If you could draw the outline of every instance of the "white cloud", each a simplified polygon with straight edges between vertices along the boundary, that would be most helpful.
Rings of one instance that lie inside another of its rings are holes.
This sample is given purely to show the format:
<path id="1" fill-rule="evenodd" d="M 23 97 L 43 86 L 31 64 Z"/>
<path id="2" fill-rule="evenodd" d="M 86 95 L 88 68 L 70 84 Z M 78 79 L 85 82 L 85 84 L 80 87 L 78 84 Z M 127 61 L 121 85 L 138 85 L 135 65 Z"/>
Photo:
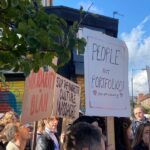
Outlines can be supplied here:
<path id="1" fill-rule="evenodd" d="M 77 4 L 80 6 L 82 6 L 85 11 L 93 12 L 94 13 L 98 14 L 102 14 L 103 11 L 97 8 L 94 4 L 94 3 L 91 2 L 93 1 L 85 1 L 87 2 L 82 1 Z M 89 9 L 89 10 L 88 11 L 88 9 Z"/>
<path id="2" fill-rule="evenodd" d="M 150 16 L 149 16 L 145 18 L 137 27 L 133 28 L 131 32 L 129 33 L 123 33 L 121 34 L 121 38 L 125 41 L 128 47 L 129 53 L 129 61 L 130 65 L 137 66 L 138 66 L 139 62 L 139 60 L 143 60 L 143 57 L 146 56 L 150 56 L 150 52 L 148 55 L 150 43 L 150 36 L 146 37 L 145 36 L 144 26 L 146 22 L 147 23 L 150 19 Z M 149 60 L 144 58 L 147 62 L 148 60 L 148 64 L 150 64 L 150 58 Z"/>
<path id="3" fill-rule="evenodd" d="M 148 93 L 148 86 L 147 75 L 146 71 L 142 71 L 138 72 L 137 74 L 134 74 L 136 75 L 132 77 L 135 77 L 133 79 L 133 83 L 134 95 L 137 95 L 139 93 L 146 93 L 144 94 Z"/>
<path id="4" fill-rule="evenodd" d="M 146 32 L 147 33 L 144 29 L 145 29 L 145 23 L 150 24 L 150 16 L 147 16 L 137 27 L 133 28 L 131 32 L 129 33 L 123 33 L 122 32 L 121 37 L 126 43 L 128 48 L 129 54 L 129 67 L 130 71 L 132 67 L 133 71 L 133 75 L 134 83 L 133 81 L 134 93 L 136 94 L 140 92 L 144 92 L 145 94 L 148 92 L 147 77 L 146 71 L 139 71 L 135 69 L 141 69 L 146 67 L 146 65 L 149 65 L 150 67 L 150 35 L 148 36 L 146 36 Z M 132 79 L 131 78 L 131 70 L 129 73 L 129 79 Z M 130 87 L 130 92 L 131 90 L 131 85 Z M 129 80 L 130 83 L 131 80 Z"/>

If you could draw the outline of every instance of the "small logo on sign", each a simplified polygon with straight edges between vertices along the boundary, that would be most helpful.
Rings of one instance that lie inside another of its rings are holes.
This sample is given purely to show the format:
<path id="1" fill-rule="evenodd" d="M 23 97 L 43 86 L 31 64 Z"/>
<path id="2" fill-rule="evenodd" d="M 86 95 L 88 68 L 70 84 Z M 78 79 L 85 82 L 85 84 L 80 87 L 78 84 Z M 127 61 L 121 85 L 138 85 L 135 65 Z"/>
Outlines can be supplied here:
<path id="1" fill-rule="evenodd" d="M 95 90 L 93 90 L 93 95 L 97 96 L 95 95 L 97 95 L 97 91 Z"/>

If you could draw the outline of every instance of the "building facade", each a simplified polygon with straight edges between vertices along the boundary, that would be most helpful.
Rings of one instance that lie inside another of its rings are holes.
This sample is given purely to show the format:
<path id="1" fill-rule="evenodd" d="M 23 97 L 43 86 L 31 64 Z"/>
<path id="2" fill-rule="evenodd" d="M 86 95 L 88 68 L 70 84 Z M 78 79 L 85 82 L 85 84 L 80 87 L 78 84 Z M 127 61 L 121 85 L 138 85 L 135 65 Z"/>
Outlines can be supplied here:
<path id="1" fill-rule="evenodd" d="M 88 28 L 92 30 L 99 31 L 107 35 L 117 38 L 118 30 L 118 23 L 119 23 L 118 19 L 115 19 L 113 18 L 100 15 L 87 12 L 83 12 L 81 17 L 79 10 L 63 6 L 56 6 L 58 7 L 52 6 L 54 7 L 45 7 L 45 11 L 49 14 L 51 14 L 53 13 L 64 19 L 66 22 L 67 20 L 68 25 L 72 25 L 73 23 L 73 22 L 77 21 L 79 22 L 82 17 L 83 19 L 80 25 L 80 29 L 78 30 L 82 30 L 84 28 Z M 75 49 L 72 54 L 72 57 L 68 64 L 67 64 L 62 68 L 60 68 L 58 72 L 62 75 L 74 81 L 80 85 L 81 87 L 81 100 L 80 107 L 82 111 L 85 111 L 85 103 L 84 84 L 84 55 L 82 54 L 78 55 L 78 53 Z"/>
<path id="2" fill-rule="evenodd" d="M 75 21 L 81 22 L 80 26 L 80 30 L 85 27 L 90 29 L 93 30 L 102 32 L 107 35 L 117 38 L 118 30 L 118 19 L 113 18 L 87 12 L 83 12 L 81 16 L 80 10 L 75 9 L 63 6 L 51 6 L 49 7 L 45 7 L 45 9 L 46 13 L 51 14 L 55 14 L 60 17 L 64 19 L 67 23 L 68 25 L 72 25 Z M 24 87 L 24 78 L 25 80 L 24 74 L 18 73 L 20 74 L 12 73 L 5 73 L 6 79 L 8 82 L 7 84 L 9 88 L 7 88 L 1 84 L 0 91 L 0 96 L 1 100 L 0 103 L 0 107 L 3 107 L 3 112 L 4 111 L 6 111 L 12 107 L 15 112 L 20 113 L 21 111 L 22 100 Z M 71 60 L 63 67 L 58 70 L 58 73 L 67 78 L 74 81 L 80 85 L 81 87 L 81 110 L 85 111 L 85 106 L 84 85 L 84 55 L 82 54 L 78 55 L 78 53 L 75 49 L 72 53 Z M 21 91 L 19 97 L 17 97 L 17 89 Z M 12 96 L 9 95 L 11 94 Z M 10 96 L 5 96 L 8 95 Z"/>

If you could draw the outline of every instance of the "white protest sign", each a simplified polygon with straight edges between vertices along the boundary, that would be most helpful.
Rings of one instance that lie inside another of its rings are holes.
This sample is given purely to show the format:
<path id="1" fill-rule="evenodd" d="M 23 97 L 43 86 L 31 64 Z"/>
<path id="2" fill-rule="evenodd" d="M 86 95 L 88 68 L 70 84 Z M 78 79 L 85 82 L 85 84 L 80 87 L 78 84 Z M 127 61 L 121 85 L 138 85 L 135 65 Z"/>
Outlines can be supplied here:
<path id="1" fill-rule="evenodd" d="M 86 28 L 83 28 L 83 36 L 87 41 L 87 43 L 84 56 L 85 84 L 86 111 L 86 115 L 103 116 L 117 116 L 124 117 L 129 116 L 130 112 L 129 98 L 128 83 L 128 51 L 126 46 L 124 42 L 122 41 L 106 35 L 98 31 L 91 30 Z"/>
<path id="2" fill-rule="evenodd" d="M 54 102 L 54 109 L 53 114 L 54 116 L 63 117 L 73 118 L 72 119 L 78 118 L 79 114 L 80 100 L 80 86 L 73 82 L 57 74 L 56 77 L 55 87 Z"/>
<path id="3" fill-rule="evenodd" d="M 25 85 L 25 90 L 23 99 L 22 112 L 21 121 L 22 123 L 26 123 L 36 121 L 50 116 L 52 112 L 53 103 L 54 87 L 55 82 L 56 74 L 52 69 L 50 69 L 46 72 L 44 72 L 42 68 L 38 71 L 38 73 L 31 72 L 29 76 L 26 78 Z"/>

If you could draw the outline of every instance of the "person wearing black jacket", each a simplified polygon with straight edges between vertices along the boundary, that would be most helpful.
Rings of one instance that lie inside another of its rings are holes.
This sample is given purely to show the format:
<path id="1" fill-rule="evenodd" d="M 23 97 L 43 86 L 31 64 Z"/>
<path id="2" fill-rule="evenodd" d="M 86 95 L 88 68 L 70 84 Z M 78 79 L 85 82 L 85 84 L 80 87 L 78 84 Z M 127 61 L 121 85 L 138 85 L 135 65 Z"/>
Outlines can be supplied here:
<path id="1" fill-rule="evenodd" d="M 44 121 L 45 125 L 45 129 L 43 133 L 39 136 L 36 143 L 37 143 L 36 146 L 36 150 L 59 150 L 59 144 L 58 139 L 56 133 L 57 132 L 58 118 L 54 117 L 50 117 L 52 118 L 49 118 L 45 120 Z"/>
<path id="2" fill-rule="evenodd" d="M 148 146 L 147 146 L 142 142 L 139 143 L 139 144 L 133 147 L 133 150 L 148 150 L 149 149 Z"/>

